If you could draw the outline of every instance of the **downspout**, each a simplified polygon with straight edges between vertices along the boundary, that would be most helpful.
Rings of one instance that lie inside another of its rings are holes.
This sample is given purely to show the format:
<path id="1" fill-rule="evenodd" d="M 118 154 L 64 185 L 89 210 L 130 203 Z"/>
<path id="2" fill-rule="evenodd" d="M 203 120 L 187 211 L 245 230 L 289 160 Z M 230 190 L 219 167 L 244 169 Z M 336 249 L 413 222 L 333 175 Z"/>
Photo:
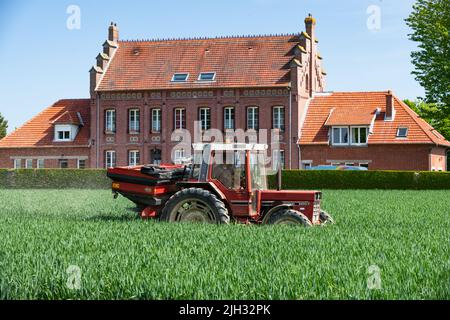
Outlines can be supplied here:
<path id="1" fill-rule="evenodd" d="M 292 168 L 292 91 L 290 86 L 288 87 L 289 93 L 289 170 L 293 169 Z"/>
<path id="2" fill-rule="evenodd" d="M 97 107 L 96 114 L 96 166 L 97 170 L 99 167 L 99 146 L 100 138 L 99 125 L 100 107 L 99 105 L 100 95 L 99 93 L 96 93 L 96 109 Z"/>

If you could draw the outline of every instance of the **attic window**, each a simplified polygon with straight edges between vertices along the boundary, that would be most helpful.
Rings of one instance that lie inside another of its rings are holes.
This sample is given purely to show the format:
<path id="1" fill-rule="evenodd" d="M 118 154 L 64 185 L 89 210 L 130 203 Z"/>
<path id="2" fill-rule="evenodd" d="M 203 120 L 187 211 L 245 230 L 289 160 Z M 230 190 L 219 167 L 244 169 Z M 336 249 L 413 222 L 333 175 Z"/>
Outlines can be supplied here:
<path id="1" fill-rule="evenodd" d="M 189 76 L 189 74 L 187 73 L 178 73 L 174 74 L 172 78 L 172 82 L 186 82 Z"/>
<path id="2" fill-rule="evenodd" d="M 400 138 L 407 138 L 408 134 L 408 128 L 403 127 L 399 127 L 401 128 L 398 128 L 397 133 L 397 137 Z"/>
<path id="3" fill-rule="evenodd" d="M 203 73 L 200 73 L 198 80 L 201 81 L 214 81 L 215 79 L 216 73 L 212 72 L 207 72 Z"/>

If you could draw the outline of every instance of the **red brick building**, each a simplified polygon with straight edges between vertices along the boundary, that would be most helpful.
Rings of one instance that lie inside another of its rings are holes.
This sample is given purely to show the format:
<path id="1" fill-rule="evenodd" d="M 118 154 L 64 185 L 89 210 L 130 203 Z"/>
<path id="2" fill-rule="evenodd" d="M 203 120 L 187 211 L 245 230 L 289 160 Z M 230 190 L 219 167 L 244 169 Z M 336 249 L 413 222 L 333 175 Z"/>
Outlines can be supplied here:
<path id="1" fill-rule="evenodd" d="M 315 33 L 315 20 L 310 16 L 305 19 L 306 31 L 295 34 L 282 35 L 139 41 L 120 41 L 118 27 L 113 24 L 109 27 L 107 39 L 94 67 L 90 71 L 90 100 L 61 100 L 0 141 L 0 167 L 22 167 L 37 168 L 68 167 L 72 168 L 117 166 L 141 163 L 169 162 L 189 154 L 191 150 L 179 149 L 171 134 L 186 129 L 194 137 L 195 121 L 203 133 L 214 128 L 223 133 L 240 129 L 255 133 L 267 130 L 267 142 L 277 133 L 280 137 L 280 144 L 269 154 L 281 154 L 286 168 L 300 168 L 312 165 L 335 164 L 362 165 L 374 169 L 445 170 L 446 153 L 450 143 L 389 92 L 357 93 L 325 93 L 325 73 Z"/>

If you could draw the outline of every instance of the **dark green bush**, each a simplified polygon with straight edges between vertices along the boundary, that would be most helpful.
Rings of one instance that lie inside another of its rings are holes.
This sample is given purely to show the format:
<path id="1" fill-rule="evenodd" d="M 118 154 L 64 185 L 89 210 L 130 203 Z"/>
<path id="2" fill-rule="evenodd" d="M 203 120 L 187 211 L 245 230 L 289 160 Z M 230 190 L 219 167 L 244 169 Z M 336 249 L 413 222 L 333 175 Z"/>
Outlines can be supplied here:
<path id="1" fill-rule="evenodd" d="M 318 171 L 293 170 L 283 171 L 283 189 L 415 189 L 419 190 L 432 189 L 450 189 L 450 172 L 424 172 L 402 171 Z M 276 188 L 276 176 L 271 176 L 269 180 L 271 188 Z"/>
<path id="2" fill-rule="evenodd" d="M 100 170 L 52 169 L 38 169 L 40 170 L 24 169 L 14 170 L 0 169 L 0 188 L 7 189 L 70 189 L 74 188 L 81 189 L 103 189 L 110 188 L 111 184 L 111 180 L 106 177 L 106 170 Z"/>
<path id="3" fill-rule="evenodd" d="M 450 172 L 422 172 L 400 171 L 319 171 L 289 170 L 283 172 L 283 189 L 415 189 L 419 190 L 434 189 L 450 189 Z M 80 189 L 109 189 L 112 181 L 106 177 L 106 171 L 89 169 L 85 170 L 57 169 L 42 169 L 38 170 L 24 169 L 16 170 L 0 169 L 0 189 L 69 189 L 73 188 Z M 276 188 L 276 176 L 269 176 L 270 188 Z"/>

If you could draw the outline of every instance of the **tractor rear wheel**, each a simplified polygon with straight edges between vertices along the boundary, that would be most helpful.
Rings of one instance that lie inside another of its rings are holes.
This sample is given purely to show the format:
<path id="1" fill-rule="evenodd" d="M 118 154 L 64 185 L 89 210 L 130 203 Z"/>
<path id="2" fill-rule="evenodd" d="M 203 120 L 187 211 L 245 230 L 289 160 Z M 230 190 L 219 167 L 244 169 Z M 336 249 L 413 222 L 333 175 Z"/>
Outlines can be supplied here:
<path id="1" fill-rule="evenodd" d="M 320 214 L 319 219 L 321 224 L 323 225 L 330 224 L 334 224 L 335 222 L 333 218 L 332 218 L 330 214 L 329 214 L 325 211 L 321 211 Z"/>
<path id="2" fill-rule="evenodd" d="M 291 209 L 284 209 L 286 210 L 281 210 L 271 215 L 267 222 L 269 224 L 276 224 L 297 225 L 301 225 L 307 227 L 313 226 L 312 225 L 310 221 L 305 215 L 298 211 Z"/>
<path id="3" fill-rule="evenodd" d="M 213 194 L 205 189 L 195 188 L 188 188 L 180 191 L 173 195 L 167 202 L 161 213 L 160 220 L 168 222 L 193 222 L 217 224 L 224 224 L 229 223 L 230 220 L 227 209 L 224 203 Z"/>

